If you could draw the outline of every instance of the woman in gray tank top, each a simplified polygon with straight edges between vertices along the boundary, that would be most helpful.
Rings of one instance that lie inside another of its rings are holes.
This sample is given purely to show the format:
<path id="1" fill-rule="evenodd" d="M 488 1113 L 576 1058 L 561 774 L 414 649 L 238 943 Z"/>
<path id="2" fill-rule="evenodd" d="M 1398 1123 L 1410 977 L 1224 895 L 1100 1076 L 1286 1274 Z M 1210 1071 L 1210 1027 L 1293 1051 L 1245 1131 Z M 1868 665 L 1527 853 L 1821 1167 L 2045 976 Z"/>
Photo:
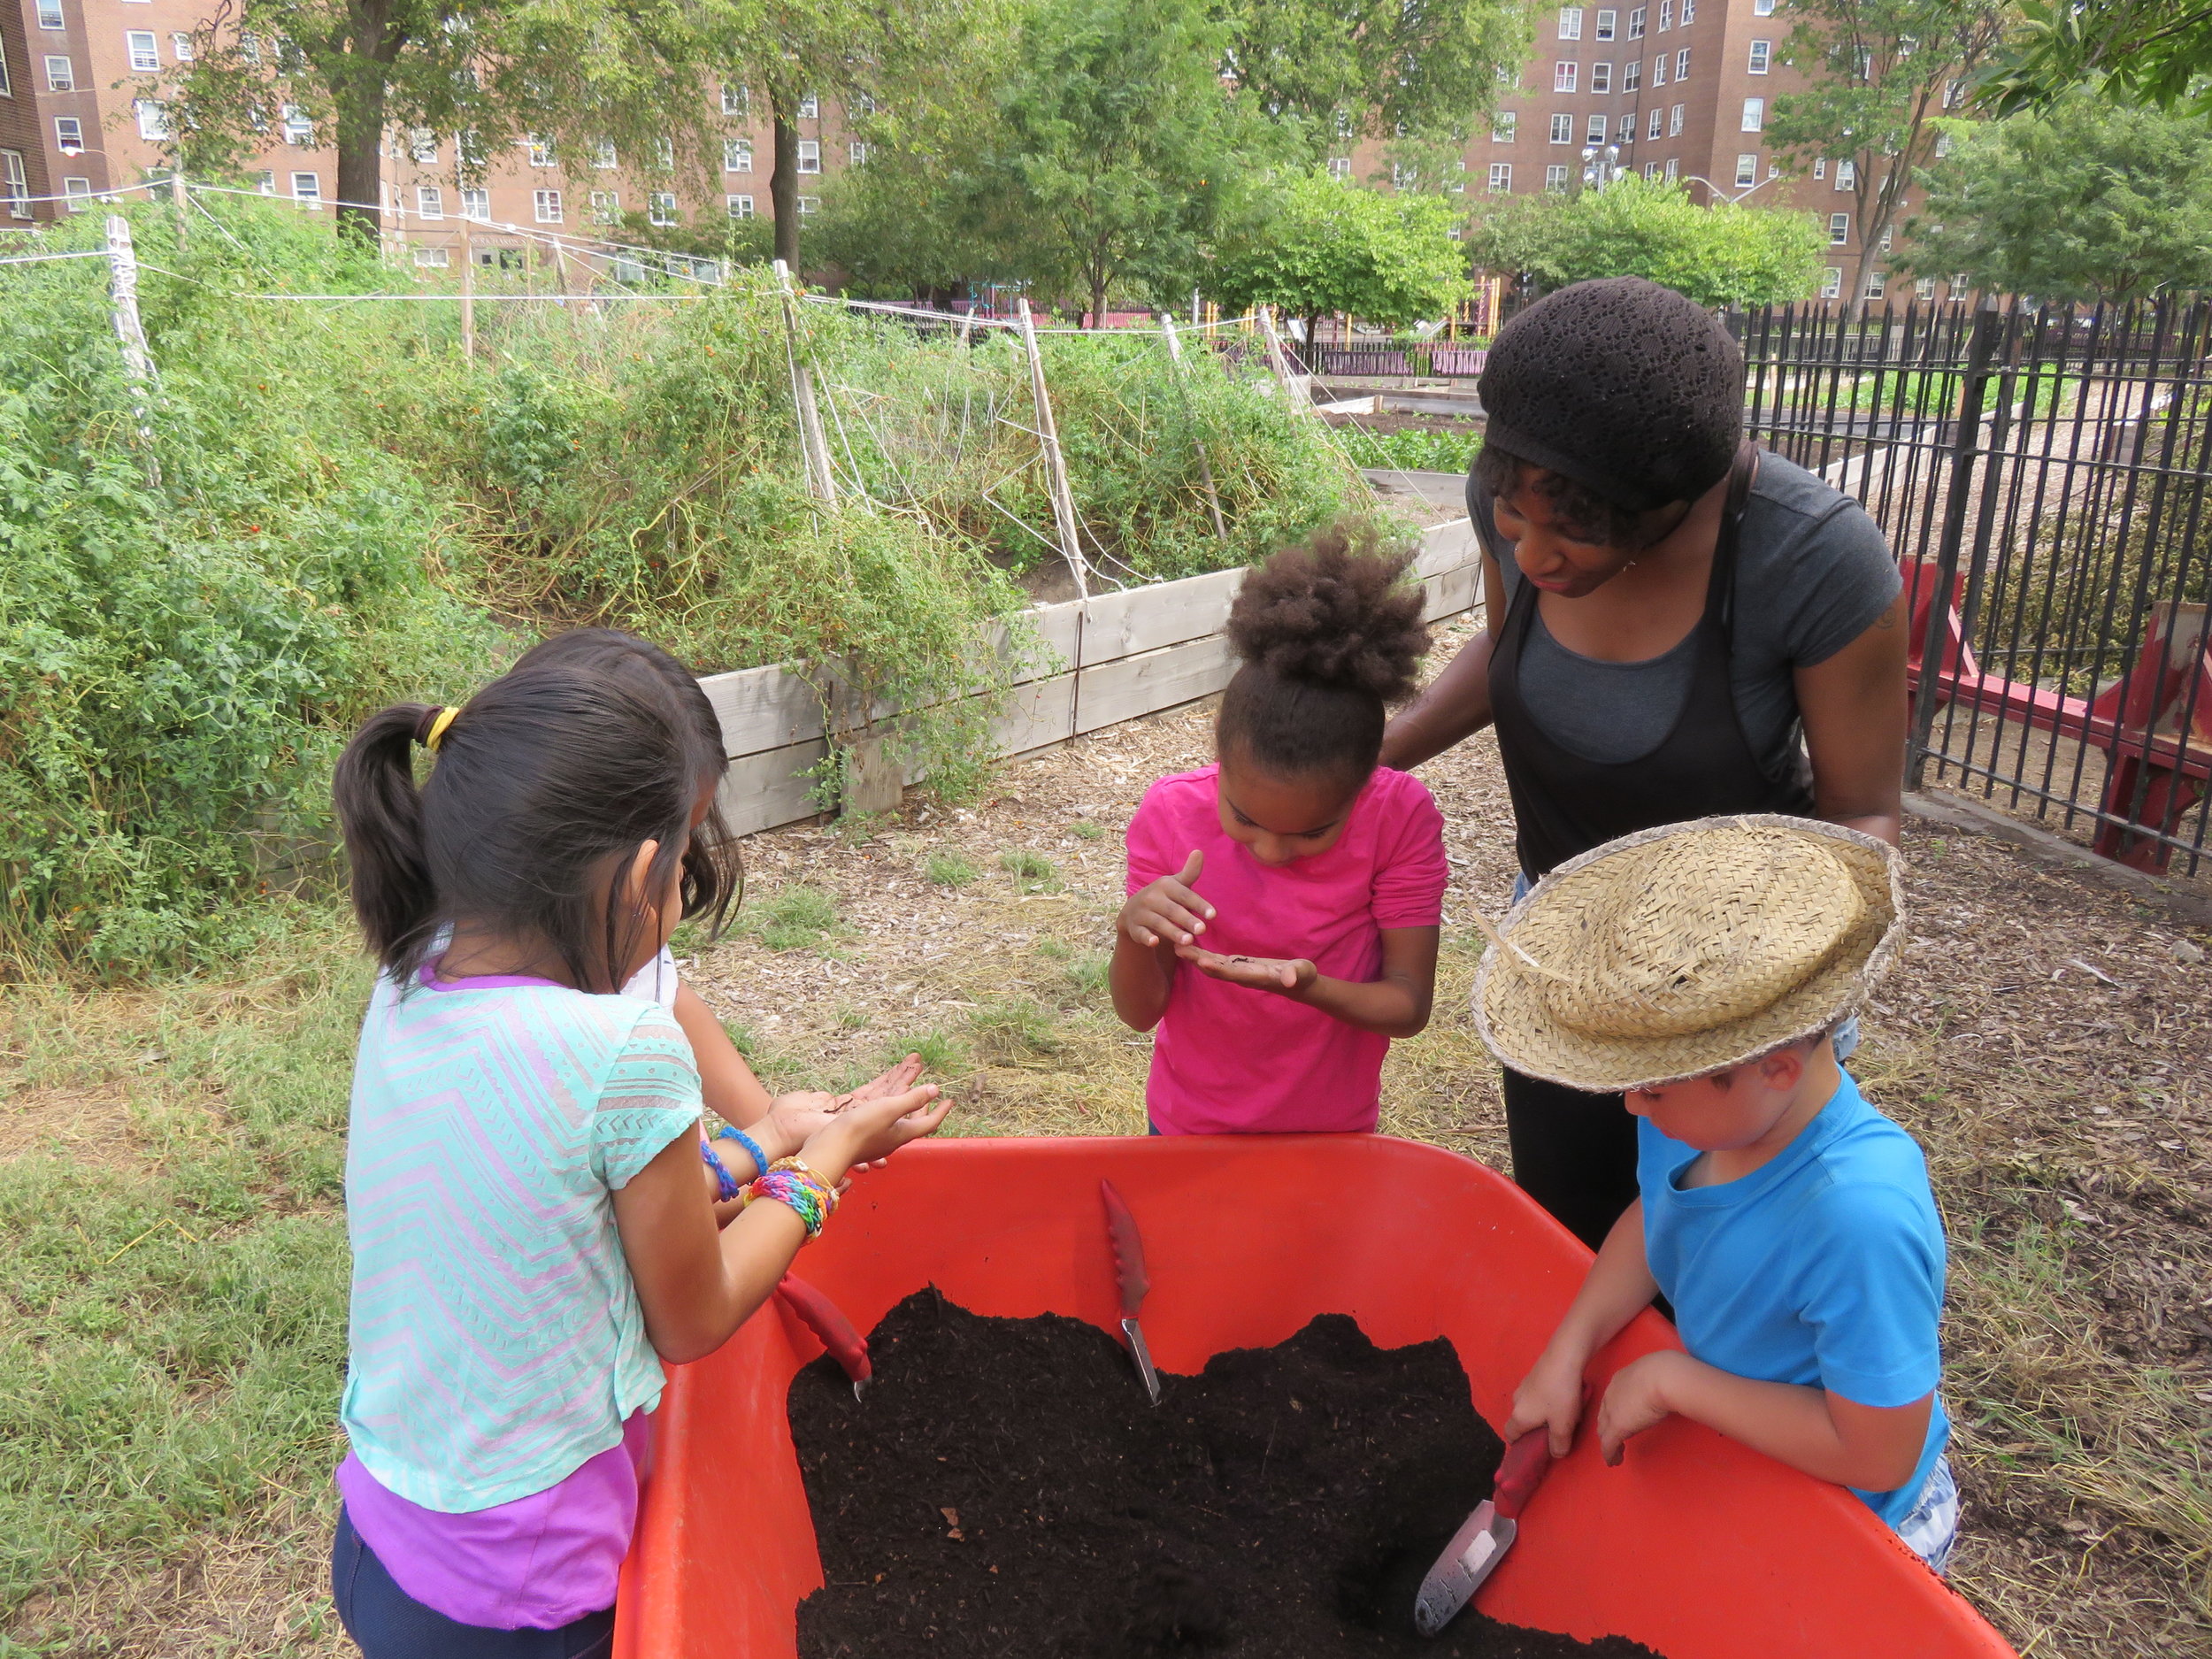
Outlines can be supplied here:
<path id="1" fill-rule="evenodd" d="M 1488 427 L 1469 482 L 1469 511 L 1483 549 L 1486 626 L 1386 731 L 1382 764 L 1409 769 L 1488 725 L 1495 727 L 1514 810 L 1523 882 L 1618 834 L 1701 817 L 1745 811 L 1798 812 L 1898 840 L 1906 709 L 1904 616 L 1900 579 L 1881 533 L 1856 503 L 1804 470 L 1744 442 L 1742 354 L 1715 319 L 1671 289 L 1629 277 L 1577 284 L 1540 300 L 1499 332 L 1479 385 Z M 1617 1095 L 1587 1095 L 1508 1071 L 1504 1087 L 1516 1181 L 1594 1248 L 1635 1196 L 1636 1125 Z"/>

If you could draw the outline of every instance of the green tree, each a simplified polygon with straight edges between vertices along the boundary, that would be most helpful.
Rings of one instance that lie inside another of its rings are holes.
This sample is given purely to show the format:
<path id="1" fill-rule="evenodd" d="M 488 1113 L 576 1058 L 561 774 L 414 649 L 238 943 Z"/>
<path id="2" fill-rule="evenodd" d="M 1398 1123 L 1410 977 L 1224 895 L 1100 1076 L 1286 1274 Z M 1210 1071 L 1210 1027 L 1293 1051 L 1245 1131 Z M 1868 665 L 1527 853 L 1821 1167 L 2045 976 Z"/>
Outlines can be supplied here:
<path id="1" fill-rule="evenodd" d="M 1530 33 L 1520 7 L 1497 0 L 1431 0 L 1414 5 L 1401 0 L 1228 0 L 1219 9 L 1230 34 L 1226 69 L 1243 92 L 1295 133 L 1308 160 L 1317 163 L 1330 154 L 1345 154 L 1359 137 L 1463 136 L 1468 123 L 1492 109 L 1502 72 L 1517 66 L 1525 57 Z"/>
<path id="2" fill-rule="evenodd" d="M 1300 174 L 1240 232 L 1222 242 L 1202 280 L 1209 296 L 1239 311 L 1263 303 L 1305 319 L 1310 340 L 1320 318 L 1342 312 L 1390 329 L 1447 314 L 1471 291 L 1465 250 L 1451 234 L 1460 217 L 1455 206 L 1440 196 L 1419 194 L 1386 195 L 1316 173 Z"/>
<path id="3" fill-rule="evenodd" d="M 1745 307 L 1809 298 L 1816 290 L 1826 242 L 1815 218 L 1805 212 L 1728 204 L 1699 207 L 1681 185 L 1627 175 L 1603 188 L 1566 195 L 1494 198 L 1479 210 L 1470 226 L 1468 247 L 1477 268 L 1527 278 L 1541 291 L 1594 278 L 1637 275 L 1664 284 L 1709 307 Z"/>
<path id="4" fill-rule="evenodd" d="M 2039 115 L 2023 115 L 1968 129 L 1948 159 L 1930 175 L 1924 212 L 1911 225 L 1907 268 L 1928 275 L 1963 273 L 1976 288 L 2070 301 L 2126 301 L 2162 289 L 2212 285 L 2212 132 L 2202 120 L 2114 104 L 2079 89 Z"/>
<path id="5" fill-rule="evenodd" d="M 2212 4 L 2174 4 L 2171 0 L 2021 0 L 2024 22 L 1990 65 L 1983 81 L 1983 95 L 1998 114 L 2051 107 L 2075 87 L 2092 87 L 2114 101 L 2212 117 Z"/>
<path id="6" fill-rule="evenodd" d="M 1972 77 L 1991 58 L 2012 17 L 2012 0 L 1793 0 L 1800 20 L 1785 45 L 1783 58 L 1806 80 L 1805 90 L 1778 96 L 1765 129 L 1769 142 L 1801 165 L 1821 157 L 1851 170 L 1850 196 L 1861 242 L 1857 267 L 1848 293 L 1855 312 L 1862 308 L 1878 271 L 1882 242 L 1896 223 L 1914 177 L 1932 160 L 1946 112 L 1964 105 Z"/>
<path id="7" fill-rule="evenodd" d="M 198 30 L 193 60 L 180 73 L 168 113 L 174 153 L 189 171 L 234 169 L 285 108 L 327 133 L 336 150 L 340 229 L 372 242 L 380 229 L 381 164 L 387 134 L 396 127 L 454 156 L 457 177 L 480 176 L 493 153 L 531 138 L 572 156 L 609 144 L 646 177 L 669 177 L 681 163 L 703 165 L 724 124 L 702 91 L 713 65 L 732 60 L 753 0 L 704 0 L 622 6 L 549 7 L 525 0 L 242 0 Z"/>

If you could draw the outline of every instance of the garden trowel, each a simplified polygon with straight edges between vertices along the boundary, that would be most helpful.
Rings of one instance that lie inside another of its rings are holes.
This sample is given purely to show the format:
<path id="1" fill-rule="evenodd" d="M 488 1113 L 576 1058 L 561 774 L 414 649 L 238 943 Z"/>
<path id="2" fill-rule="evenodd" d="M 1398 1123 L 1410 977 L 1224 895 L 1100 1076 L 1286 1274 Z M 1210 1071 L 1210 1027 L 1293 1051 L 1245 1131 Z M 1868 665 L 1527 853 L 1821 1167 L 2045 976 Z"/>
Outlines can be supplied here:
<path id="1" fill-rule="evenodd" d="M 1151 1403 L 1156 1406 L 1161 1401 L 1161 1386 L 1137 1317 L 1149 1287 L 1142 1245 L 1133 1217 L 1110 1180 L 1101 1180 L 1101 1189 L 1114 1257 L 1122 1311 L 1121 1325 Z"/>
<path id="2" fill-rule="evenodd" d="M 1415 1602 L 1415 1625 L 1420 1635 L 1436 1637 L 1469 1601 L 1516 1539 L 1520 1511 L 1548 1472 L 1552 1463 L 1546 1430 L 1540 1427 L 1523 1434 L 1505 1451 L 1494 1484 L 1494 1494 L 1473 1510 L 1423 1579 Z"/>

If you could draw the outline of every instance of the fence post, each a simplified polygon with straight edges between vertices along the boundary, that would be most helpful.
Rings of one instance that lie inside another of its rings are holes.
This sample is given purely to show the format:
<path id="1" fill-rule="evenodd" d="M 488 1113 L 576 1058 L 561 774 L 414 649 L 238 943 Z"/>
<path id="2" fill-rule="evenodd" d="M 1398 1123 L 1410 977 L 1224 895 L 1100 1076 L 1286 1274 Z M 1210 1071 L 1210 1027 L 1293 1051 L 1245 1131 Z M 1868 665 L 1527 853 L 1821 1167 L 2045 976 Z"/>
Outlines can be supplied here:
<path id="1" fill-rule="evenodd" d="M 1074 580 L 1079 599 L 1088 600 L 1087 568 L 1078 541 L 1079 526 L 1029 305 L 1025 295 L 1018 296 L 1018 322 L 1030 371 L 1033 403 L 1038 420 L 1038 432 L 1045 454 L 1056 523 L 1065 558 Z"/>
<path id="2" fill-rule="evenodd" d="M 462 266 L 460 296 L 462 342 L 465 358 L 472 361 L 476 355 L 476 341 L 472 241 L 470 217 L 464 211 L 460 229 L 460 247 L 462 257 Z"/>
<path id="3" fill-rule="evenodd" d="M 773 267 L 779 285 L 786 330 L 787 357 L 798 415 L 803 453 L 810 495 L 826 503 L 835 503 L 837 491 L 810 372 L 799 349 L 795 304 L 787 263 L 777 259 Z"/>
<path id="4" fill-rule="evenodd" d="M 1942 669 L 1944 626 L 1952 602 L 1978 454 L 1982 413 L 2001 323 L 1994 295 L 1985 296 L 1975 317 L 1957 413 L 1936 572 L 1924 633 L 1908 762 L 1909 787 L 1923 788 Z"/>
<path id="5" fill-rule="evenodd" d="M 157 376 L 144 335 L 137 302 L 137 265 L 129 224 L 121 215 L 109 214 L 106 222 L 107 251 L 111 268 L 111 311 L 130 387 L 140 453 L 148 484 L 158 488 L 162 475 L 153 445 L 150 403 Z"/>
<path id="6" fill-rule="evenodd" d="M 1225 543 L 1229 540 L 1203 435 L 1196 432 L 1194 420 L 1194 445 L 1217 539 Z M 1192 413 L 1182 376 L 1182 352 L 1173 317 L 1164 311 L 1160 315 L 1178 391 L 1187 419 Z"/>
<path id="7" fill-rule="evenodd" d="M 1315 412 L 1308 388 L 1300 386 L 1291 373 L 1274 321 L 1271 306 L 1262 305 L 1256 308 L 1259 325 L 1263 333 L 1271 365 L 1291 407 L 1310 415 Z"/>
<path id="8" fill-rule="evenodd" d="M 188 211 L 188 187 L 180 166 L 173 172 L 169 180 L 173 203 L 175 210 L 177 246 L 180 253 L 186 249 L 188 242 L 186 220 Z"/>

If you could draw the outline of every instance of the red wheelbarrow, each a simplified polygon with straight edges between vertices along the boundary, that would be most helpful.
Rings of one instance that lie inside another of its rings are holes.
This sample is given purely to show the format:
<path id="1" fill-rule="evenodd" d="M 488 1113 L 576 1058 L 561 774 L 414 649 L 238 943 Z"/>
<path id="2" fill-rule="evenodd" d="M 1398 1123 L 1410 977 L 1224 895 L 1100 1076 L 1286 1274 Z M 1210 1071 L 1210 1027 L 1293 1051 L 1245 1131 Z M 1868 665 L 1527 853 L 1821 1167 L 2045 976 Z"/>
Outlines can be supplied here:
<path id="1" fill-rule="evenodd" d="M 1321 1312 L 1347 1313 L 1385 1348 L 1447 1336 L 1471 1379 L 1473 1406 L 1494 1425 L 1580 1282 L 1589 1254 L 1508 1181 L 1471 1159 L 1384 1136 L 945 1140 L 904 1149 L 887 1170 L 861 1179 L 800 1269 L 864 1331 L 910 1294 L 934 1284 L 954 1302 L 985 1316 L 1063 1314 L 1118 1332 L 1119 1302 L 1100 1213 L 1099 1180 L 1110 1179 L 1141 1223 L 1153 1287 L 1142 1317 L 1161 1369 L 1194 1373 L 1217 1351 L 1282 1342 Z M 1586 1639 L 1624 1634 L 1674 1659 L 2001 1658 L 2013 1649 L 1855 1499 L 1678 1418 L 1637 1439 L 1622 1469 L 1605 1469 L 1586 1433 L 1531 1503 L 1528 1525 L 1476 1602 L 1493 1617 Z M 673 1371 L 657 1425 L 656 1463 L 622 1581 L 617 1659 L 785 1659 L 795 1654 L 795 1607 L 823 1578 L 785 1412 L 787 1385 L 822 1346 L 778 1298 L 711 1357 Z M 1647 1312 L 1604 1352 L 1600 1375 L 1674 1340 L 1670 1326 Z"/>

